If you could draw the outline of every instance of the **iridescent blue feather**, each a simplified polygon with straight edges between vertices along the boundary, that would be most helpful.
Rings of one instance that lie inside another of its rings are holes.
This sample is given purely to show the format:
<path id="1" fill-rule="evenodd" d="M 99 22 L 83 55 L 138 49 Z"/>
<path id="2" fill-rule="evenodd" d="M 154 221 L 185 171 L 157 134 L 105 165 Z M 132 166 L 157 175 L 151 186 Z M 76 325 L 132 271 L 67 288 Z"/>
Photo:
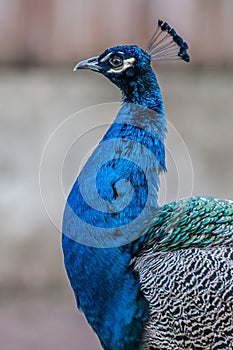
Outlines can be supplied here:
<path id="1" fill-rule="evenodd" d="M 232 349 L 233 339 L 233 203 L 229 201 L 217 200 L 210 197 L 195 197 L 171 203 L 159 208 L 157 201 L 159 185 L 159 175 L 166 170 L 164 141 L 166 133 L 166 125 L 163 102 L 157 78 L 151 67 L 151 60 L 181 59 L 189 62 L 188 46 L 178 34 L 165 22 L 159 20 L 157 29 L 145 51 L 136 46 L 117 46 L 106 50 L 99 56 L 80 62 L 74 69 L 91 69 L 102 74 L 119 87 L 122 93 L 122 106 L 116 118 L 84 166 L 68 197 L 64 215 L 62 243 L 66 270 L 77 301 L 77 306 L 83 311 L 88 322 L 97 334 L 104 350 L 129 350 Z"/>

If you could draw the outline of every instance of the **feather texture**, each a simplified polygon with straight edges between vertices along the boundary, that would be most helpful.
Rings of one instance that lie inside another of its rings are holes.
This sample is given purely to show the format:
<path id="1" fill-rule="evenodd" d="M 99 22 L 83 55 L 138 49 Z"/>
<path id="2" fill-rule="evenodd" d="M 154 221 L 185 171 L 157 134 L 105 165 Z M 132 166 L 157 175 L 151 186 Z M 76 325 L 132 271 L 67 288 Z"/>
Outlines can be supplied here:
<path id="1" fill-rule="evenodd" d="M 233 310 L 233 247 L 225 245 L 216 247 L 178 249 L 173 251 L 161 252 L 142 250 L 133 263 L 140 276 L 141 288 L 150 306 L 150 317 L 146 324 L 143 339 L 144 349 L 149 350 L 172 349 L 176 350 L 187 349 L 199 350 L 208 349 L 232 349 L 233 339 L 233 324 L 232 320 Z"/>
<path id="2" fill-rule="evenodd" d="M 64 215 L 62 243 L 66 270 L 76 298 L 77 306 L 83 311 L 88 322 L 97 334 L 104 350 L 180 350 L 184 349 L 205 350 L 233 349 L 233 202 L 209 197 L 194 197 L 167 204 L 159 208 L 157 201 L 157 194 L 159 187 L 159 173 L 166 171 L 164 138 L 166 134 L 166 123 L 162 98 L 158 82 L 150 64 L 151 60 L 181 58 L 188 63 L 189 59 L 187 52 L 188 46 L 166 22 L 159 21 L 157 30 L 149 43 L 146 52 L 135 46 L 117 46 L 106 50 L 99 56 L 83 61 L 76 65 L 74 70 L 87 68 L 99 72 L 121 89 L 123 105 L 116 118 L 85 165 L 73 186 L 68 198 Z"/>
<path id="3" fill-rule="evenodd" d="M 151 222 L 148 222 L 148 230 L 138 242 L 142 244 L 143 250 L 166 251 L 196 247 L 202 248 L 207 246 L 210 247 L 220 245 L 233 244 L 233 202 L 228 200 L 215 199 L 211 197 L 193 197 L 170 203 L 160 208 L 155 214 Z"/>
<path id="4" fill-rule="evenodd" d="M 176 60 L 181 59 L 186 62 L 190 62 L 190 57 L 187 52 L 188 47 L 187 43 L 183 41 L 182 37 L 178 35 L 174 29 L 170 27 L 168 23 L 161 21 L 163 20 L 158 20 L 158 25 L 156 30 L 154 34 L 149 42 L 147 46 L 146 51 L 150 56 L 152 61 L 161 61 Z"/>
<path id="5" fill-rule="evenodd" d="M 194 197 L 167 204 L 158 210 L 147 231 L 135 245 L 135 256 L 131 263 L 134 269 L 139 273 L 141 288 L 150 306 L 150 317 L 146 324 L 143 339 L 146 350 L 171 349 L 231 349 L 233 342 L 233 324 L 232 320 L 233 310 L 233 201 L 219 200 L 209 197 Z"/>

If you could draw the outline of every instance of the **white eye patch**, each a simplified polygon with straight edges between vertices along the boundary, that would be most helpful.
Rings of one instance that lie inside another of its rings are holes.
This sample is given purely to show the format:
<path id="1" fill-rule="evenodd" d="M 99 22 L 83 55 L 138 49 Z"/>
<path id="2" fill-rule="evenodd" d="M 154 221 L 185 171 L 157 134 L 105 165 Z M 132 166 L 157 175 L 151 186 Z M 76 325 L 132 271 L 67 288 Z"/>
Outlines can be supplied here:
<path id="1" fill-rule="evenodd" d="M 106 61 L 112 54 L 112 52 L 109 53 L 103 57 L 100 61 L 101 63 Z M 115 55 L 120 54 L 124 54 L 124 52 L 120 51 L 119 51 L 115 53 L 117 54 Z"/>
<path id="2" fill-rule="evenodd" d="M 101 63 L 106 61 L 112 54 L 111 52 L 109 53 L 103 57 L 100 61 Z"/>
<path id="3" fill-rule="evenodd" d="M 133 66 L 133 64 L 135 60 L 135 59 L 133 56 L 132 58 L 124 59 L 123 61 L 123 65 L 119 67 L 109 69 L 107 72 L 110 73 L 120 73 L 124 71 L 128 68 L 132 66 Z"/>

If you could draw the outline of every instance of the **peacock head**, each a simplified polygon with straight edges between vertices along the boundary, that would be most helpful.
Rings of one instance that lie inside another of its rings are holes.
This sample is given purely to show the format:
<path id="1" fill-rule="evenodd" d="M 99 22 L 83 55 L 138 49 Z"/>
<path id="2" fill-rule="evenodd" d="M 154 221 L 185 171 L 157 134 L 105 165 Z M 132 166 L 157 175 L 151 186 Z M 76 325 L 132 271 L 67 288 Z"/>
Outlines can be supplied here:
<path id="1" fill-rule="evenodd" d="M 150 61 L 150 56 L 144 51 L 137 46 L 118 46 L 109 48 L 103 52 L 100 56 L 94 57 L 83 61 L 79 63 L 75 66 L 74 70 L 81 69 L 90 69 L 98 72 L 102 74 L 111 80 L 115 84 L 120 88 L 124 85 L 142 77 L 146 72 L 151 70 Z"/>
<path id="2" fill-rule="evenodd" d="M 74 67 L 74 71 L 81 69 L 89 69 L 101 73 L 119 87 L 124 94 L 135 88 L 136 85 L 143 88 L 145 84 L 149 85 L 154 78 L 154 74 L 151 67 L 151 61 L 160 61 L 181 59 L 189 63 L 189 56 L 187 53 L 188 46 L 179 35 L 177 35 L 176 31 L 165 22 L 159 19 L 157 29 L 149 42 L 145 51 L 135 45 L 129 46 L 130 45 L 112 47 L 106 50 L 101 54 L 99 56 L 90 58 L 79 63 Z"/>

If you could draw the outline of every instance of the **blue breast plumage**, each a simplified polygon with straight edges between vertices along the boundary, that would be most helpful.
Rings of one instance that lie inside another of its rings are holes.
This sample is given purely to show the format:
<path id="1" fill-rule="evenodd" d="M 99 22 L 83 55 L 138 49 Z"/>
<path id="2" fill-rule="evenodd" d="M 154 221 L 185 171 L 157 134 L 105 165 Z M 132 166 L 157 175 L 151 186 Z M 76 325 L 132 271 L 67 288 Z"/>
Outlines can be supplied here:
<path id="1" fill-rule="evenodd" d="M 97 334 L 104 350 L 167 349 L 231 349 L 233 342 L 233 202 L 202 197 L 195 197 L 168 204 L 160 208 L 157 203 L 160 173 L 166 171 L 164 139 L 166 134 L 166 124 L 163 103 L 157 79 L 150 65 L 151 60 L 159 60 L 180 58 L 189 62 L 188 46 L 167 23 L 159 21 L 157 29 L 145 51 L 135 46 L 119 46 L 108 49 L 99 56 L 83 61 L 76 66 L 74 70 L 86 68 L 101 73 L 121 89 L 123 104 L 116 118 L 83 168 L 68 197 L 63 222 L 63 233 L 62 242 L 66 270 L 79 307 L 84 313 L 88 322 Z"/>

